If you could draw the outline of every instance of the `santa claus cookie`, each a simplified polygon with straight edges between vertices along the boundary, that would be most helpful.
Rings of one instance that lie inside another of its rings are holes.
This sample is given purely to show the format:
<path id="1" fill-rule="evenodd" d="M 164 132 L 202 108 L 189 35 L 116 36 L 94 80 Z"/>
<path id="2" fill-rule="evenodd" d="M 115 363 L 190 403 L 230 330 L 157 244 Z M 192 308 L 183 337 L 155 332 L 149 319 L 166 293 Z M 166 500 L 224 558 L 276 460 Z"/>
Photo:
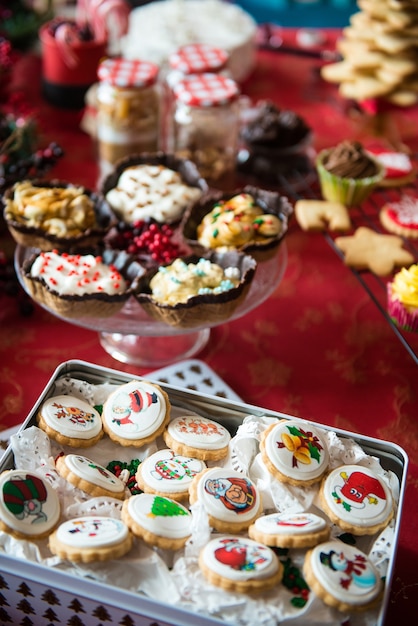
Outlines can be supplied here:
<path id="1" fill-rule="evenodd" d="M 5 532 L 17 538 L 30 540 L 41 539 L 49 535 L 59 521 L 60 513 L 60 503 L 57 493 L 47 481 L 34 472 L 22 470 L 7 470 L 0 475 L 0 530 Z"/>
<path id="2" fill-rule="evenodd" d="M 175 454 L 172 450 L 166 449 L 162 449 L 148 457 L 140 464 L 136 473 L 137 484 L 141 490 L 147 493 L 153 493 L 162 496 L 166 496 L 175 500 L 187 500 L 189 496 L 189 488 L 194 477 L 207 467 L 204 461 L 190 457 Z"/>
<path id="3" fill-rule="evenodd" d="M 274 513 L 257 518 L 254 523 L 249 527 L 248 532 L 249 536 L 253 539 L 269 546 L 284 548 L 299 548 L 312 547 L 328 539 L 330 534 L 330 528 L 324 519 L 312 513 Z"/>
<path id="4" fill-rule="evenodd" d="M 143 380 L 132 380 L 116 389 L 107 399 L 103 407 L 102 420 L 104 429 L 111 439 L 123 446 L 133 446 L 140 447 L 155 440 L 165 430 L 170 418 L 171 405 L 167 394 L 159 385 Z"/>
<path id="5" fill-rule="evenodd" d="M 344 465 L 332 470 L 322 483 L 319 494 L 322 508 L 332 521 L 345 531 L 358 535 L 370 535 L 378 532 L 385 528 L 394 515 L 394 509 L 392 495 L 390 490 L 382 478 L 375 474 L 371 469 L 357 465 Z"/>
<path id="6" fill-rule="evenodd" d="M 112 497 L 119 499 L 124 499 L 125 495 L 125 485 L 119 478 L 99 464 L 84 456 L 75 454 L 60 455 L 56 460 L 56 468 L 59 474 L 74 486 L 84 491 L 93 497 L 101 496 Z"/>
<path id="7" fill-rule="evenodd" d="M 338 540 L 323 543 L 315 547 L 306 554 L 303 570 L 304 577 L 309 586 L 320 599 L 326 604 L 344 612 L 349 612 L 369 609 L 376 605 L 381 600 L 382 584 L 379 574 L 374 566 L 365 554 L 356 547 L 345 544 Z"/>
<path id="8" fill-rule="evenodd" d="M 169 498 L 151 494 L 142 493 L 131 497 L 123 502 L 121 516 L 133 534 L 141 538 L 149 545 L 170 550 L 177 550 L 182 548 L 191 534 L 191 512 L 181 504 Z"/>
<path id="9" fill-rule="evenodd" d="M 204 460 L 212 460 L 216 461 L 222 459 L 227 455 L 230 439 L 230 435 L 226 428 L 213 420 L 195 415 L 189 415 L 176 418 L 169 423 L 163 436 L 167 446 L 178 454 L 189 456 Z"/>
<path id="10" fill-rule="evenodd" d="M 75 562 L 89 563 L 95 561 L 102 561 L 119 558 L 127 553 L 132 547 L 132 535 L 124 522 L 115 518 L 104 516 L 83 516 L 63 522 L 49 538 L 49 548 L 52 553 L 62 558 Z"/>
<path id="11" fill-rule="evenodd" d="M 269 547 L 244 537 L 222 536 L 212 540 L 204 547 L 199 556 L 199 566 L 206 579 L 212 584 L 230 592 L 248 593 L 263 592 L 271 589 L 281 582 L 283 574 L 283 567 L 274 552 Z"/>
<path id="12" fill-rule="evenodd" d="M 418 238 L 418 199 L 404 194 L 399 201 L 387 203 L 383 206 L 379 214 L 381 223 L 386 230 L 397 235 L 414 239 Z"/>
<path id="13" fill-rule="evenodd" d="M 371 146 L 366 149 L 373 156 L 384 166 L 385 170 L 384 178 L 380 181 L 379 186 L 390 187 L 398 187 L 407 184 L 415 179 L 416 173 L 410 158 L 406 153 L 394 151 L 378 146 Z"/>
<path id="14" fill-rule="evenodd" d="M 263 511 L 261 497 L 254 483 L 247 477 L 241 473 L 230 469 L 216 467 L 205 470 L 194 478 L 190 488 L 190 503 L 193 504 L 199 501 L 207 512 L 210 525 L 218 531 L 235 533 L 246 530 L 250 525 Z"/>
<path id="15" fill-rule="evenodd" d="M 100 415 L 96 409 L 86 402 L 78 398 L 67 395 L 61 395 L 49 398 L 43 403 L 37 415 L 37 422 L 39 427 L 47 433 L 49 437 L 55 440 L 60 444 L 75 447 L 89 447 L 97 443 L 103 435 L 102 421 Z"/>
<path id="16" fill-rule="evenodd" d="M 319 430 L 300 420 L 282 420 L 272 424 L 261 434 L 260 447 L 262 459 L 269 472 L 278 480 L 294 485 L 310 486 L 321 480 L 328 467 L 329 456 L 326 444 Z"/>

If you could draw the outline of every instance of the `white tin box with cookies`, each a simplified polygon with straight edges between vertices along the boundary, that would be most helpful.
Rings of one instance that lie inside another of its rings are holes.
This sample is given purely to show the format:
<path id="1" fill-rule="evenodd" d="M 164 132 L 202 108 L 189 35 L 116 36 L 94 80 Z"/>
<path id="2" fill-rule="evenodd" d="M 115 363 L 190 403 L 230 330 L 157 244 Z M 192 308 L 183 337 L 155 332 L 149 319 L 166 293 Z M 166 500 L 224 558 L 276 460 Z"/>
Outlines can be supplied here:
<path id="1" fill-rule="evenodd" d="M 406 479 L 408 458 L 399 446 L 222 397 L 168 384 L 161 379 L 143 378 L 73 359 L 58 367 L 19 431 L 13 436 L 0 464 L 0 623 L 44 625 L 50 623 L 92 626 L 107 623 L 123 626 L 213 625 L 344 624 L 349 617 L 351 625 L 383 624 L 392 580 Z"/>

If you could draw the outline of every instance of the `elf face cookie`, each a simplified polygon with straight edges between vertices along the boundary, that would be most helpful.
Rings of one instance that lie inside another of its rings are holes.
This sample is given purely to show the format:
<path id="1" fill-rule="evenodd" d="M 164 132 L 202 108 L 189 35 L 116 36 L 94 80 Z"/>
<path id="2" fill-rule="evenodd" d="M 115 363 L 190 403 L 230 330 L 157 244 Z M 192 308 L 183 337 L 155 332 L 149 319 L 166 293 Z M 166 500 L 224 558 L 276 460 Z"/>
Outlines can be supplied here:
<path id="1" fill-rule="evenodd" d="M 319 431 L 302 421 L 290 420 L 281 420 L 277 423 L 271 424 L 262 434 L 260 445 L 262 458 L 269 472 L 278 480 L 291 484 L 308 486 L 320 481 L 328 466 L 329 456 L 326 444 Z"/>
<path id="2" fill-rule="evenodd" d="M 191 514 L 186 507 L 171 499 L 153 494 L 142 493 L 131 497 L 123 503 L 122 512 L 122 518 L 135 536 L 141 537 L 147 544 L 164 549 L 175 550 L 182 548 L 191 534 Z"/>
<path id="3" fill-rule="evenodd" d="M 239 472 L 225 468 L 212 468 L 206 470 L 194 478 L 190 488 L 190 500 L 191 504 L 199 501 L 204 507 L 208 515 L 210 525 L 217 530 L 223 532 L 237 532 L 247 529 L 250 525 L 262 512 L 261 498 L 254 483 L 247 477 Z"/>
<path id="4" fill-rule="evenodd" d="M 284 548 L 296 548 L 311 547 L 329 539 L 330 530 L 325 520 L 317 515 L 310 513 L 286 513 L 284 514 L 275 513 L 257 518 L 253 524 L 248 528 L 248 533 L 251 538 L 266 545 Z"/>
<path id="5" fill-rule="evenodd" d="M 49 398 L 44 402 L 39 411 L 37 417 L 38 426 L 47 433 L 49 437 L 61 444 L 76 447 L 88 447 L 93 445 L 99 441 L 103 435 L 102 423 L 101 418 L 97 410 L 86 402 L 76 397 L 65 395 L 61 395 Z"/>
<path id="6" fill-rule="evenodd" d="M 58 457 L 56 461 L 56 468 L 59 474 L 73 485 L 78 488 L 84 491 L 93 497 L 102 496 L 113 497 L 122 500 L 125 496 L 125 484 L 117 477 L 102 466 L 84 456 L 75 454 L 69 454 Z"/>
<path id="7" fill-rule="evenodd" d="M 0 529 L 17 538 L 30 540 L 45 538 L 58 523 L 60 515 L 60 503 L 57 493 L 48 482 L 34 472 L 22 470 L 10 470 L 3 472 L 0 476 Z"/>
<path id="8" fill-rule="evenodd" d="M 219 460 L 223 458 L 227 455 L 230 438 L 230 434 L 221 424 L 209 419 L 194 415 L 178 417 L 171 421 L 163 435 L 167 446 L 178 454 L 189 456 L 204 460 Z"/>
<path id="9" fill-rule="evenodd" d="M 270 548 L 244 537 L 222 536 L 210 541 L 202 550 L 199 557 L 199 566 L 205 577 L 211 584 L 218 586 L 227 591 L 246 593 L 267 591 L 280 583 L 283 573 L 283 567 L 274 553 Z"/>
<path id="10" fill-rule="evenodd" d="M 189 493 L 189 488 L 195 475 L 199 473 L 206 468 L 206 464 L 202 460 L 175 454 L 172 450 L 166 449 L 158 451 L 143 461 L 138 468 L 136 475 L 138 485 L 144 492 L 156 494 L 169 497 L 175 500 L 184 500 L 188 499 Z"/>
<path id="11" fill-rule="evenodd" d="M 381 478 L 368 468 L 357 465 L 344 465 L 333 470 L 322 483 L 319 495 L 322 507 L 332 521 L 344 530 L 357 535 L 371 535 L 385 528 L 393 516 L 393 501 L 391 493 L 385 482 Z"/>
<path id="12" fill-rule="evenodd" d="M 112 393 L 104 404 L 102 416 L 104 430 L 112 440 L 124 446 L 133 446 L 140 447 L 155 440 L 164 431 L 169 420 L 171 407 L 168 396 L 158 385 L 142 380 L 134 380 L 121 386 Z"/>
<path id="13" fill-rule="evenodd" d="M 341 611 L 365 610 L 372 607 L 380 598 L 382 584 L 378 572 L 367 556 L 356 547 L 347 545 L 340 541 L 336 540 L 320 544 L 308 552 L 306 556 L 303 571 L 307 583 L 315 593 L 319 597 L 327 604 Z"/>
<path id="14" fill-rule="evenodd" d="M 119 558 L 128 552 L 132 545 L 132 537 L 125 523 L 119 519 L 103 516 L 83 516 L 63 522 L 49 538 L 49 547 L 52 553 L 70 561 L 88 563 L 95 561 L 102 561 Z"/>

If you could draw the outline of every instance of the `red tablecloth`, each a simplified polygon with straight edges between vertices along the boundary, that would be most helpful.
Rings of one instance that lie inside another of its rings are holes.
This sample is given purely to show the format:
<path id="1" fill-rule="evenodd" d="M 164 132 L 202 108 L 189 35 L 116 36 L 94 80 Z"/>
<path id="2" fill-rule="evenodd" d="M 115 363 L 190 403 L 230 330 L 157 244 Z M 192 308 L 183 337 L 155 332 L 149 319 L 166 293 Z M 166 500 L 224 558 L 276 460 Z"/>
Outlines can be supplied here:
<path id="1" fill-rule="evenodd" d="M 281 411 L 347 430 L 395 442 L 404 448 L 410 457 L 408 481 L 394 581 L 390 596 L 387 625 L 410 618 L 418 605 L 418 575 L 416 567 L 418 552 L 416 521 L 418 517 L 418 428 L 417 369 L 416 364 L 367 293 L 320 234 L 305 234 L 293 220 L 287 239 L 288 265 L 281 284 L 267 301 L 244 317 L 213 329 L 208 344 L 198 356 L 210 366 L 248 403 Z M 19 423 L 24 419 L 57 365 L 74 357 L 143 376 L 148 370 L 118 363 L 102 349 L 96 332 L 75 326 L 60 320 L 37 306 L 30 317 L 21 317 L 15 298 L 2 294 L 0 306 L 0 430 Z M 318 60 L 265 52 L 259 52 L 257 68 L 243 88 L 253 99 L 270 98 L 282 108 L 290 108 L 303 116 L 313 129 L 315 149 L 332 145 L 346 138 L 361 138 L 383 129 L 395 141 L 400 139 L 416 153 L 418 149 L 418 110 L 397 111 L 376 121 L 347 108 L 347 103 L 340 99 L 334 86 L 323 84 L 318 75 Z M 80 131 L 80 113 L 55 109 L 41 100 L 39 77 L 40 59 L 32 54 L 21 59 L 16 69 L 14 83 L 39 110 L 39 122 L 46 141 L 55 140 L 64 148 L 65 155 L 49 175 L 93 187 L 97 180 L 95 147 L 89 136 Z M 414 352 L 418 353 L 418 336 L 410 334 L 406 339 Z M 331 47 L 336 33 L 328 32 L 328 42 Z M 285 35 L 293 43 L 293 33 Z"/>

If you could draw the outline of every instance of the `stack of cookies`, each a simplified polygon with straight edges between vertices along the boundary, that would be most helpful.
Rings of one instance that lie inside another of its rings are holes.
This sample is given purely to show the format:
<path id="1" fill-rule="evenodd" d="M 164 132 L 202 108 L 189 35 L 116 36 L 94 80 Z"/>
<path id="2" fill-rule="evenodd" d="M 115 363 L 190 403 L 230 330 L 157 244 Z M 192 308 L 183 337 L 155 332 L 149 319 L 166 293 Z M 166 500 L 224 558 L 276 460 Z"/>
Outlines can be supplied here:
<path id="1" fill-rule="evenodd" d="M 343 30 L 343 36 L 337 43 L 337 48 L 343 57 L 341 61 L 327 65 L 322 68 L 321 75 L 326 81 L 340 84 L 340 94 L 344 97 L 360 101 L 377 98 L 381 98 L 396 106 L 412 106 L 418 101 L 418 4 L 412 0 L 358 0 L 359 11 L 351 16 L 349 26 Z"/>

